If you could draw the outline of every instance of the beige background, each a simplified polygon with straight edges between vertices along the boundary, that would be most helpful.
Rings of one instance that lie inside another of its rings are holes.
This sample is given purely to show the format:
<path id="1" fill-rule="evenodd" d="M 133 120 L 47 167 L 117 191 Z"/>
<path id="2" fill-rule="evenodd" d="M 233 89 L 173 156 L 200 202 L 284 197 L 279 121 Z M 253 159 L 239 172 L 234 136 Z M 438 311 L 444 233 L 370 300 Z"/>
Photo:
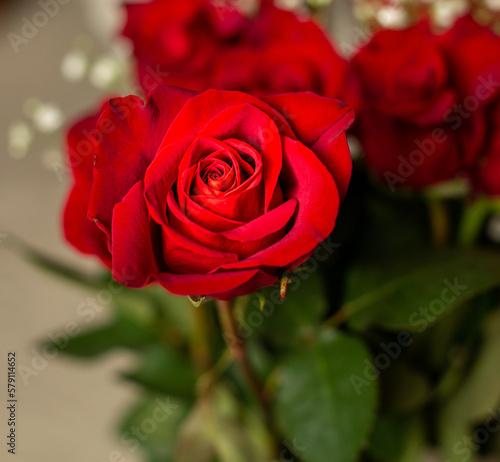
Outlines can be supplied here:
<path id="1" fill-rule="evenodd" d="M 0 244 L 0 371 L 0 460 L 15 460 L 21 462 L 107 462 L 111 453 L 119 449 L 130 462 L 140 459 L 121 447 L 113 426 L 137 392 L 136 388 L 117 379 L 117 372 L 129 367 L 133 357 L 121 352 L 112 353 L 95 362 L 73 361 L 63 356 L 49 361 L 44 369 L 28 379 L 28 385 L 22 384 L 22 377 L 18 376 L 18 455 L 13 457 L 6 453 L 6 351 L 17 350 L 19 364 L 30 367 L 38 341 L 58 332 L 68 322 L 73 320 L 83 327 L 88 327 L 75 312 L 77 306 L 93 293 L 49 275 L 25 262 Z M 113 15 L 117 2 L 108 0 L 69 0 L 37 35 L 15 53 L 7 38 L 9 32 L 21 33 L 23 16 L 30 18 L 40 9 L 38 2 L 14 0 L 0 11 L 0 228 L 0 232 L 12 233 L 53 256 L 89 270 L 97 266 L 73 252 L 63 241 L 60 230 L 60 212 L 68 184 L 59 181 L 55 173 L 42 165 L 43 151 L 48 146 L 58 146 L 56 135 L 35 134 L 34 145 L 23 160 L 15 160 L 7 154 L 7 133 L 13 121 L 31 121 L 22 113 L 25 100 L 33 97 L 58 105 L 66 116 L 71 117 L 98 101 L 100 93 L 85 80 L 76 84 L 65 81 L 60 73 L 60 64 L 76 36 L 83 34 L 90 36 L 94 44 L 93 56 L 106 48 L 106 38 L 119 15 Z M 105 313 L 94 324 L 104 321 Z"/>

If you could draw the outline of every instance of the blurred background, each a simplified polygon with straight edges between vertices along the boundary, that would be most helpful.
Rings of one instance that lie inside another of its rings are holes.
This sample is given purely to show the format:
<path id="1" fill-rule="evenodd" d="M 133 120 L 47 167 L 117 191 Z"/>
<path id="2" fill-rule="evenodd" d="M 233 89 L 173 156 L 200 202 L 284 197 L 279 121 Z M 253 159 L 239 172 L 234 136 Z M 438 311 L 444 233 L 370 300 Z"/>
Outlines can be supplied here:
<path id="1" fill-rule="evenodd" d="M 0 112 L 0 231 L 3 235 L 0 250 L 0 333 L 1 433 L 7 435 L 6 399 L 7 351 L 16 351 L 18 356 L 17 396 L 18 400 L 18 452 L 14 459 L 21 462 L 100 462 L 109 461 L 114 451 L 120 450 L 129 462 L 140 460 L 138 455 L 121 447 L 114 428 L 125 406 L 137 393 L 135 387 L 118 379 L 117 374 L 133 360 L 124 352 L 112 353 L 92 362 L 76 361 L 60 356 L 50 359 L 40 351 L 39 342 L 61 333 L 71 320 L 83 329 L 89 319 L 77 315 L 78 305 L 97 294 L 51 275 L 23 260 L 8 249 L 11 236 L 15 235 L 46 254 L 89 271 L 97 269 L 98 265 L 74 252 L 65 242 L 61 234 L 60 213 L 69 183 L 66 172 L 58 175 L 53 167 L 61 158 L 60 127 L 102 99 L 102 90 L 92 83 L 92 75 L 109 73 L 109 63 L 114 55 L 109 40 L 121 22 L 119 2 L 112 0 L 73 0 L 62 2 L 55 16 L 15 52 L 8 36 L 10 32 L 21 35 L 27 17 L 30 21 L 41 8 L 37 1 L 1 1 L 0 18 L 0 59 L 2 66 L 0 81 L 2 108 Z M 92 322 L 101 324 L 109 314 L 103 309 Z M 0 460 L 7 460 L 5 441 L 2 437 Z"/>

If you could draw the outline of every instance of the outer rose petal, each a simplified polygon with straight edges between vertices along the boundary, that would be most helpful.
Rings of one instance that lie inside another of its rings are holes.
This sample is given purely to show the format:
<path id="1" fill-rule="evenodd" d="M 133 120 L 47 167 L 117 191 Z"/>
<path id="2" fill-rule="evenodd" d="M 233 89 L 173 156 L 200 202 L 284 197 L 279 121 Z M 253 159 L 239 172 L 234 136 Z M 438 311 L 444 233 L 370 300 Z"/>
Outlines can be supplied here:
<path id="1" fill-rule="evenodd" d="M 165 288 L 172 293 L 180 295 L 190 295 L 209 296 L 216 299 L 225 300 L 231 300 L 236 297 L 252 293 L 264 287 L 274 284 L 279 279 L 276 277 L 258 269 L 235 271 L 203 275 L 181 275 L 169 273 L 161 273 L 155 276 L 156 280 Z"/>
<path id="2" fill-rule="evenodd" d="M 112 231 L 113 278 L 127 287 L 142 287 L 151 281 L 152 275 L 160 272 L 160 266 L 157 262 L 155 256 L 160 251 L 161 245 L 158 225 L 151 223 L 144 198 L 144 187 L 142 181 L 138 181 L 130 190 L 121 202 L 116 205 L 114 209 Z"/>
<path id="3" fill-rule="evenodd" d="M 98 145 L 94 169 L 94 178 L 89 208 L 89 217 L 97 220 L 103 230 L 110 234 L 113 209 L 116 204 L 122 200 L 129 190 L 138 180 L 142 179 L 147 168 L 156 154 L 166 131 L 186 101 L 196 93 L 173 87 L 157 87 L 149 93 L 147 103 L 143 104 L 141 99 L 134 96 L 112 99 L 100 118 L 98 124 L 98 130 L 105 134 L 103 141 Z"/>
<path id="4" fill-rule="evenodd" d="M 227 91 L 208 90 L 192 98 L 186 103 L 181 111 L 170 127 L 163 141 L 162 146 L 163 147 L 172 143 L 184 136 L 197 136 L 206 125 L 216 116 L 226 109 L 242 104 L 248 104 L 258 109 L 269 116 L 277 127 L 281 134 L 295 139 L 295 135 L 283 115 L 277 111 L 260 99 L 244 93 L 239 92 Z"/>
<path id="5" fill-rule="evenodd" d="M 83 253 L 97 255 L 109 268 L 111 265 L 111 257 L 107 245 L 107 237 L 87 215 L 92 183 L 93 164 L 94 160 L 95 141 L 93 135 L 99 116 L 95 115 L 82 119 L 69 130 L 67 137 L 67 150 L 68 162 L 72 167 L 74 182 L 66 202 L 63 214 L 63 224 L 65 237 L 74 247 Z"/>
<path id="6" fill-rule="evenodd" d="M 341 199 L 345 197 L 350 179 L 352 163 L 344 132 L 350 127 L 354 120 L 354 114 L 350 107 L 338 100 L 321 97 L 312 93 L 286 94 L 261 98 L 284 115 L 298 138 L 313 150 L 332 175 L 337 185 Z"/>

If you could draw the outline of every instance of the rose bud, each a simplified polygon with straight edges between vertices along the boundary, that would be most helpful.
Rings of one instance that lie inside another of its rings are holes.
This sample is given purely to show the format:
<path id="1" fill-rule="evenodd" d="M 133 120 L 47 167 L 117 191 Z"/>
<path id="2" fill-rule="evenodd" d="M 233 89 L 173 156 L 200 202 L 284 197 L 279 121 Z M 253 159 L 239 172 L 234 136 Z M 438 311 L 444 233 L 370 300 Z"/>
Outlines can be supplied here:
<path id="1" fill-rule="evenodd" d="M 86 182 L 80 190 L 87 191 L 88 182 L 93 183 L 87 213 L 79 206 L 80 220 L 88 216 L 88 223 L 106 237 L 111 255 L 113 277 L 128 287 L 139 287 L 157 281 L 171 293 L 228 300 L 275 283 L 286 271 L 294 269 L 310 257 L 315 248 L 333 231 L 340 203 L 347 190 L 351 171 L 351 160 L 345 134 L 353 119 L 352 110 L 339 101 L 308 93 L 285 94 L 258 98 L 243 93 L 211 90 L 199 94 L 173 87 L 159 86 L 150 92 L 146 103 L 134 96 L 112 99 L 103 110 L 96 127 L 99 140 L 96 147 L 93 176 L 86 169 L 75 173 L 77 181 Z M 81 242 L 87 230 L 81 227 Z M 74 169 L 84 168 L 81 162 Z"/>

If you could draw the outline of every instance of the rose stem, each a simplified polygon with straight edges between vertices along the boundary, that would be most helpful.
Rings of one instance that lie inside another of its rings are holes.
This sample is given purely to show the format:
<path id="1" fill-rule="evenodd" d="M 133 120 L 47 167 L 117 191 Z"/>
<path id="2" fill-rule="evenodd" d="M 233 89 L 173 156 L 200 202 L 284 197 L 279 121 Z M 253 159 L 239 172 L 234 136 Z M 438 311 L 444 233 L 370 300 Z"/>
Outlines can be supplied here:
<path id="1" fill-rule="evenodd" d="M 278 457 L 278 449 L 280 440 L 271 410 L 270 404 L 257 377 L 250 364 L 243 341 L 238 335 L 236 322 L 234 318 L 231 302 L 228 301 L 216 300 L 217 310 L 222 327 L 226 343 L 233 358 L 238 364 L 253 395 L 259 406 L 269 432 L 272 438 L 274 456 Z"/>
<path id="2" fill-rule="evenodd" d="M 210 368 L 212 363 L 212 359 L 210 351 L 210 347 L 208 339 L 206 310 L 206 306 L 194 306 L 190 303 L 191 307 L 193 326 L 193 334 L 191 338 L 191 347 L 193 359 L 201 373 L 207 372 Z"/>
<path id="3" fill-rule="evenodd" d="M 428 200 L 428 205 L 430 222 L 432 243 L 436 247 L 441 247 L 447 244 L 450 236 L 449 217 L 445 204 L 441 200 L 432 198 Z"/>

